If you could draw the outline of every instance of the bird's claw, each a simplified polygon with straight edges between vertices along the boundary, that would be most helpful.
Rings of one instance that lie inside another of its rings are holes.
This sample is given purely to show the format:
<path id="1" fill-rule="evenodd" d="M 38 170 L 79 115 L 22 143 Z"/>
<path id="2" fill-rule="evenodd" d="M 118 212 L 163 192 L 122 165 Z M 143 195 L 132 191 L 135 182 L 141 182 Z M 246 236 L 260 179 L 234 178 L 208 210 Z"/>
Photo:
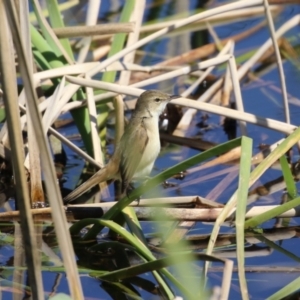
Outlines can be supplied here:
<path id="1" fill-rule="evenodd" d="M 134 190 L 135 189 L 132 183 L 130 184 L 129 184 L 127 189 L 126 190 L 126 194 L 129 199 L 130 195 Z M 133 201 L 137 201 L 138 204 L 136 205 L 139 206 L 140 198 L 139 196 L 138 198 Z"/>

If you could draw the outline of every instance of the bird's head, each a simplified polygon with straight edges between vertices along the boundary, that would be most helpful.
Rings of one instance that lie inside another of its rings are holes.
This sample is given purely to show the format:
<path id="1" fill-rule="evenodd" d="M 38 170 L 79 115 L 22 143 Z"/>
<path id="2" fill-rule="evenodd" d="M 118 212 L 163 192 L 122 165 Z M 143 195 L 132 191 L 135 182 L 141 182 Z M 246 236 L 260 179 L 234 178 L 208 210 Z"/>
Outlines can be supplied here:
<path id="1" fill-rule="evenodd" d="M 142 111 L 146 110 L 154 116 L 159 116 L 164 110 L 166 106 L 171 100 L 179 97 L 180 96 L 175 96 L 164 93 L 159 91 L 153 90 L 149 90 L 144 92 L 139 96 L 136 106 L 135 111 Z"/>

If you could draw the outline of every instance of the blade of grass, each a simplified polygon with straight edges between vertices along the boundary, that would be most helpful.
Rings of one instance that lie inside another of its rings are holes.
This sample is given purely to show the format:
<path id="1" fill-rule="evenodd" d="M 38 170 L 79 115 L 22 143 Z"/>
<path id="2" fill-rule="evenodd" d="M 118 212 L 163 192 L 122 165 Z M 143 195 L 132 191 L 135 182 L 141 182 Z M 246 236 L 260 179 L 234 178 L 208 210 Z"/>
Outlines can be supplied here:
<path id="1" fill-rule="evenodd" d="M 242 137 L 241 153 L 240 166 L 239 177 L 239 181 L 237 195 L 238 202 L 237 203 L 236 220 L 235 225 L 236 223 L 237 254 L 238 270 L 239 281 L 242 299 L 247 299 L 249 298 L 246 280 L 245 275 L 245 270 L 244 265 L 245 261 L 244 254 L 245 239 L 244 234 L 244 226 L 248 195 L 249 181 L 251 168 L 252 148 L 252 139 L 246 137 Z"/>
<path id="2" fill-rule="evenodd" d="M 283 155 L 280 159 L 280 163 L 283 174 L 284 182 L 286 187 L 287 193 L 283 194 L 282 203 L 287 202 L 295 198 L 298 194 L 296 185 L 292 172 L 291 168 L 288 163 L 287 159 L 285 155 Z M 289 224 L 290 220 L 290 218 L 284 218 L 282 221 L 281 226 L 285 226 L 286 228 Z"/>
<path id="3" fill-rule="evenodd" d="M 60 8 L 57 2 L 57 0 L 47 0 L 46 3 L 48 9 L 49 17 L 50 22 L 53 28 L 60 28 L 65 27 L 61 14 Z M 59 39 L 60 42 L 68 54 L 71 59 L 74 60 L 74 57 L 72 49 L 68 39 L 66 38 L 63 38 Z"/>
<path id="4" fill-rule="evenodd" d="M 126 230 L 122 227 L 112 221 L 101 219 L 87 219 L 80 221 L 82 225 L 87 226 L 93 223 L 93 228 L 96 227 L 98 228 L 103 227 L 107 227 L 117 233 L 121 236 L 131 245 L 135 247 L 137 252 L 141 255 L 148 261 L 155 261 L 156 259 L 148 248 L 136 238 Z M 193 299 L 192 295 L 171 273 L 165 269 L 160 270 L 174 285 L 176 285 L 187 298 L 188 299 Z M 165 291 L 171 300 L 174 295 L 169 289 L 162 280 L 161 284 L 163 284 Z M 74 235 L 79 233 L 78 229 L 80 230 L 78 226 L 73 226 L 69 229 Z"/>
<path id="5" fill-rule="evenodd" d="M 268 296 L 267 300 L 271 300 L 286 299 L 286 297 L 292 294 L 297 291 L 299 291 L 300 281 L 300 277 L 299 277 L 290 283 L 286 285 L 281 289 L 280 290 L 269 297 Z"/>
<path id="6" fill-rule="evenodd" d="M 79 4 L 79 0 L 70 0 L 70 1 L 63 3 L 62 2 L 59 6 L 59 11 L 69 10 L 70 9 Z M 35 22 L 36 20 L 36 16 L 34 12 L 32 12 L 29 14 L 29 18 L 31 22 Z M 49 15 L 48 9 L 47 11 L 46 9 L 42 11 L 44 17 L 48 17 Z"/>
<path id="7" fill-rule="evenodd" d="M 142 264 L 124 269 L 106 273 L 97 277 L 102 279 L 116 281 L 122 280 L 131 277 L 135 276 L 151 271 L 157 270 L 177 264 L 181 264 L 182 263 L 195 261 L 202 260 L 214 262 L 224 262 L 224 260 L 219 258 L 201 253 L 193 253 L 193 255 L 188 255 L 189 253 L 184 254 L 173 254 L 165 258 L 157 259 L 153 261 Z"/>
<path id="8" fill-rule="evenodd" d="M 192 261 L 195 257 L 196 253 L 190 251 L 189 245 L 184 236 L 180 239 L 167 242 L 162 241 L 163 246 L 166 257 L 170 259 L 170 264 L 173 265 L 172 272 L 176 277 L 188 290 L 193 291 L 194 296 L 199 299 L 202 297 L 206 299 L 207 297 L 203 277 L 199 271 L 192 267 L 192 264 L 182 264 L 178 265 L 176 259 L 176 255 L 183 254 L 187 257 L 184 259 L 189 259 Z M 166 228 L 170 228 L 173 224 L 172 220 L 166 216 L 161 208 L 157 208 L 155 213 L 153 215 L 152 220 L 156 229 L 155 231 L 159 233 L 159 236 L 165 232 Z M 212 261 L 209 258 L 208 261 Z M 207 260 L 204 258 L 205 262 Z"/>
<path id="9" fill-rule="evenodd" d="M 300 128 L 298 128 L 288 137 L 269 155 L 254 169 L 250 176 L 249 183 L 249 187 L 251 187 L 271 165 L 283 155 L 296 143 L 297 143 L 300 138 Z M 220 226 L 232 212 L 233 212 L 237 202 L 237 190 L 232 196 L 226 205 L 217 219 L 213 230 L 210 239 L 207 250 L 208 255 L 212 252 L 215 241 L 216 241 Z M 245 228 L 250 227 L 249 225 L 250 223 L 252 228 L 254 224 L 257 224 L 257 222 L 250 222 L 251 219 L 245 222 Z M 284 204 L 287 205 L 291 202 Z"/>
<path id="10" fill-rule="evenodd" d="M 284 180 L 286 185 L 289 198 L 292 199 L 296 197 L 297 195 L 297 189 L 292 172 L 285 155 L 284 155 L 279 158 L 283 174 Z"/>
<path id="11" fill-rule="evenodd" d="M 39 62 L 42 62 L 42 66 L 44 66 L 43 70 L 54 68 L 57 68 L 65 66 L 64 65 L 59 58 L 54 52 L 47 42 L 34 26 L 30 25 L 31 40 L 32 44 L 35 50 L 34 53 L 36 56 L 34 57 L 39 57 Z M 39 56 L 36 55 L 39 53 Z"/>
<path id="12" fill-rule="evenodd" d="M 252 228 L 254 228 L 267 221 L 287 211 L 300 205 L 300 197 L 298 197 L 294 199 L 277 207 L 270 210 L 255 217 L 251 218 L 245 222 L 245 229 Z"/>
<path id="13" fill-rule="evenodd" d="M 259 215 L 250 219 L 245 222 L 245 228 L 252 228 L 257 226 L 270 219 L 275 217 L 280 214 L 298 205 L 299 205 L 299 197 L 295 199 L 288 202 L 265 213 Z M 265 170 L 261 170 L 261 168 L 266 162 L 266 160 L 271 160 L 275 161 L 276 158 L 280 159 L 291 147 L 299 141 L 300 135 L 300 128 L 298 128 L 288 137 L 268 156 L 253 172 L 257 173 Z M 293 194 L 294 187 L 290 187 Z M 294 180 L 289 178 L 290 183 Z M 289 177 L 292 175 L 284 175 Z M 282 157 L 282 161 L 284 160 Z"/>
<path id="14" fill-rule="evenodd" d="M 56 36 L 47 21 L 45 17 L 43 16 L 41 8 L 39 2 L 36 0 L 31 0 L 31 3 L 33 7 L 39 24 L 42 31 L 43 35 L 48 43 L 49 45 L 56 54 L 56 55 L 70 64 L 73 64 L 73 62 Z"/>
<path id="15" fill-rule="evenodd" d="M 263 243 L 264 243 L 269 247 L 272 249 L 276 250 L 278 252 L 283 254 L 289 258 L 293 260 L 297 263 L 300 263 L 300 257 L 278 245 L 274 242 L 265 237 L 263 234 L 258 234 L 254 237 L 258 239 Z"/>

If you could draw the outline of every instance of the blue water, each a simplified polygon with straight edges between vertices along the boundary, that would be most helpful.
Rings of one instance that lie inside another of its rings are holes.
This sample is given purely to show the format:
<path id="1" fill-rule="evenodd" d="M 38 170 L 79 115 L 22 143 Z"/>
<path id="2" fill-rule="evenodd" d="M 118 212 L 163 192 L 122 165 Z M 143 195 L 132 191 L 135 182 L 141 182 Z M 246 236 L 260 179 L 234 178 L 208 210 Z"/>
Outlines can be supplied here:
<path id="1" fill-rule="evenodd" d="M 260 77 L 264 84 L 250 83 L 245 82 L 242 86 L 242 93 L 245 111 L 257 114 L 261 116 L 284 121 L 284 115 L 280 91 L 274 88 L 280 88 L 277 69 L 273 69 Z M 173 179 L 168 180 L 177 186 L 167 189 L 160 187 L 156 190 L 148 193 L 145 197 L 157 196 L 196 195 L 206 196 L 223 179 L 225 175 L 217 175 L 212 178 L 200 180 L 209 174 L 226 169 L 235 165 L 224 165 L 193 173 L 188 172 L 185 179 L 181 181 Z M 297 237 L 292 238 L 273 241 L 285 251 L 273 250 L 264 243 L 255 244 L 260 249 L 266 249 L 269 253 L 246 258 L 245 266 L 292 266 L 299 267 L 299 259 L 297 259 L 299 244 Z M 248 272 L 246 275 L 249 292 L 251 299 L 264 299 L 298 277 L 298 273 Z M 300 125 L 299 93 L 300 71 L 297 64 L 288 60 L 284 61 L 284 67 L 288 92 L 290 96 L 296 99 L 295 104 L 290 104 L 292 124 Z M 191 125 L 189 135 L 193 137 L 199 135 L 205 140 L 217 143 L 225 142 L 227 138 L 220 123 L 220 117 L 209 113 L 208 123 L 211 128 L 207 131 L 201 131 L 196 125 L 200 120 L 202 112 L 198 112 Z M 165 152 L 157 159 L 152 175 L 156 174 L 182 160 L 200 152 L 186 147 L 176 146 Z M 152 65 L 158 63 L 167 57 L 171 37 L 166 37 L 141 48 L 145 52 L 141 60 L 144 65 Z M 282 138 L 283 134 L 249 124 L 247 127 L 249 136 L 253 139 L 254 152 L 258 152 L 258 146 L 263 143 L 271 144 Z M 79 158 L 70 150 L 65 148 L 68 158 L 68 164 L 64 175 L 67 180 L 63 187 L 70 189 L 74 188 L 84 164 L 83 160 Z M 110 299 L 110 293 L 106 291 L 100 281 L 84 273 L 81 278 L 86 299 Z M 67 281 L 63 272 L 54 272 L 44 271 L 43 275 L 44 289 L 49 293 L 58 291 L 68 293 Z M 235 56 L 257 48 L 264 42 L 269 35 L 268 29 L 264 28 L 255 34 L 235 45 Z M 259 23 L 261 17 L 214 28 L 220 39 L 237 34 Z M 165 1 L 162 7 L 158 6 L 150 11 L 151 4 L 156 1 L 147 1 L 147 8 L 145 15 L 145 20 L 150 20 L 155 17 L 163 18 L 174 14 L 174 1 Z M 102 1 L 99 17 L 102 22 L 116 20 L 125 1 L 113 2 L 117 5 L 112 8 L 112 1 Z M 286 5 L 275 21 L 276 29 L 287 20 L 300 12 L 300 5 Z M 237 177 L 215 200 L 222 203 L 226 203 L 237 187 Z M 7 266 L 13 257 L 13 247 L 7 246 L 2 246 L 0 252 L 0 265 Z M 282 190 L 273 195 L 262 197 L 258 201 L 257 205 L 279 204 L 282 196 Z M 230 299 L 241 299 L 237 274 L 234 273 L 231 285 Z M 191 234 L 210 234 L 213 224 L 199 223 L 191 230 Z M 295 45 L 299 45 L 299 29 L 297 28 L 285 33 L 285 38 Z M 220 286 L 222 273 L 212 271 L 209 275 L 209 287 Z M 263 184 L 272 180 L 281 175 L 281 171 L 268 171 L 262 177 L 259 184 Z M 60 130 L 65 136 L 72 135 L 77 132 L 73 126 L 66 126 Z M 143 299 L 159 299 L 158 296 L 154 296 L 136 287 Z M 143 222 L 142 224 L 148 234 L 156 229 L 152 223 Z M 200 1 L 195 1 L 188 2 L 188 7 L 191 11 L 196 8 Z M 12 291 L 8 290 L 2 294 L 2 299 L 12 299 Z M 234 233 L 234 227 L 222 227 L 221 232 Z M 174 80 L 170 89 L 179 90 L 180 82 Z M 2 276 L 8 280 L 12 280 L 12 273 L 3 271 Z M 290 221 L 290 225 L 295 226 L 300 222 L 296 218 Z M 270 221 L 265 226 L 269 228 L 273 227 L 275 221 Z M 82 140 L 75 140 L 76 144 L 83 148 Z M 172 49 L 175 56 L 179 54 L 180 49 Z M 294 151 L 293 162 L 300 156 Z M 84 13 L 86 8 L 82 5 L 80 13 Z M 214 1 L 214 4 L 226 2 L 227 1 Z M 74 20 L 70 19 L 65 21 L 71 24 Z M 113 189 L 111 184 L 110 192 L 113 196 Z M 153 280 L 149 275 L 145 275 L 149 280 Z M 153 86 L 150 88 L 162 88 L 159 86 Z M 188 184 L 193 181 L 197 183 Z M 44 262 L 45 266 L 49 262 Z"/>

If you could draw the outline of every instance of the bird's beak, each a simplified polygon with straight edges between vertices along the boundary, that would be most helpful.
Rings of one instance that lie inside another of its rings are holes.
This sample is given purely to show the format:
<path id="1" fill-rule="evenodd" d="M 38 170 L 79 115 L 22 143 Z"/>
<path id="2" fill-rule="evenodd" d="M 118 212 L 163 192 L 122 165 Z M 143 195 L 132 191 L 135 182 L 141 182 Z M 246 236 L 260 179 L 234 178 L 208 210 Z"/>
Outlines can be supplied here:
<path id="1" fill-rule="evenodd" d="M 180 95 L 170 95 L 170 101 L 175 100 L 173 99 L 177 99 L 181 97 Z"/>

